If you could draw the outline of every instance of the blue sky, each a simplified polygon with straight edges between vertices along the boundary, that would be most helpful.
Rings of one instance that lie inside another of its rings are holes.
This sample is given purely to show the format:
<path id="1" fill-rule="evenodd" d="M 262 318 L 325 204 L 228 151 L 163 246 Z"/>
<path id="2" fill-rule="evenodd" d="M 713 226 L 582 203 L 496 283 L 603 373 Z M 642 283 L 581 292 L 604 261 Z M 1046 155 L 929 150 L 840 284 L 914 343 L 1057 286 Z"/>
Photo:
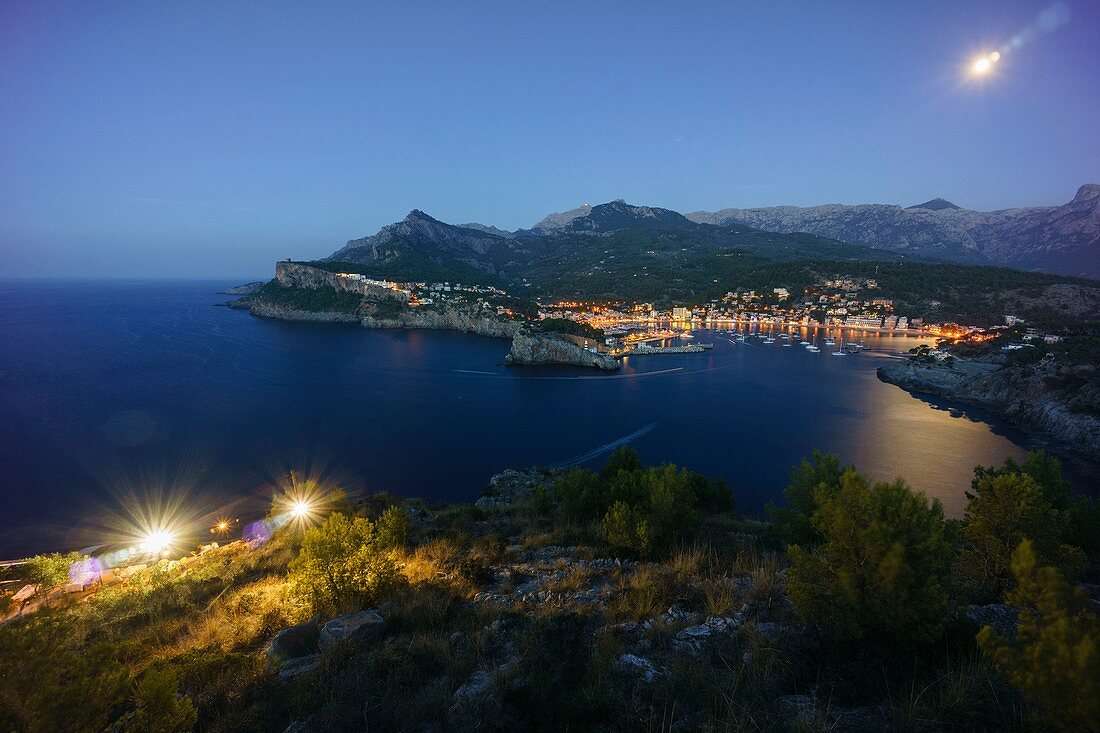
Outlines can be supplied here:
<path id="1" fill-rule="evenodd" d="M 974 209 L 1063 203 L 1085 182 L 1100 182 L 1100 41 L 1100 3 L 1065 0 L 1069 21 L 1045 30 L 1035 22 L 1051 2 L 564 3 L 526 2 L 403 3 L 139 2 L 54 3 L 38 0 L 0 6 L 0 275 L 261 277 L 270 274 L 274 259 L 319 257 L 418 208 L 451 223 L 478 221 L 511 229 L 532 224 L 550 211 L 619 198 L 682 210 L 791 204 L 889 202 L 907 205 L 940 195 Z M 999 48 L 1029 28 L 1028 42 L 1006 54 L 982 84 L 964 80 L 963 67 L 975 54 Z"/>

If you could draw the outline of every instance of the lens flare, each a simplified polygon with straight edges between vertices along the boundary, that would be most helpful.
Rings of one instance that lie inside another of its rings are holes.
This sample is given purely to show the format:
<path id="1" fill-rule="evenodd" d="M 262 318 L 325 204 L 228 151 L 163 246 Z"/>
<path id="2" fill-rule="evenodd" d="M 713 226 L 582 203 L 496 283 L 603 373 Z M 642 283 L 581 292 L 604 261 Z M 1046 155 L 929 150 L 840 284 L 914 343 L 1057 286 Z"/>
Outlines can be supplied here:
<path id="1" fill-rule="evenodd" d="M 170 549 L 174 541 L 174 536 L 170 531 L 163 529 L 157 529 L 148 533 L 142 540 L 139 546 L 140 550 L 147 553 L 158 555 L 165 553 Z"/>

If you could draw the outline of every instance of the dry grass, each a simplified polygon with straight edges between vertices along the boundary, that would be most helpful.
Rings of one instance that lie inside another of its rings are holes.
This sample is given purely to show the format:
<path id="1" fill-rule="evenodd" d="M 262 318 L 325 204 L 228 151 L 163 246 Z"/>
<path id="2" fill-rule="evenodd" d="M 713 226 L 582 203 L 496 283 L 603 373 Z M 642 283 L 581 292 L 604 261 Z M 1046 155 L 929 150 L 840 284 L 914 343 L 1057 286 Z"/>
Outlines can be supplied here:
<path id="1" fill-rule="evenodd" d="M 617 591 L 608 606 L 608 618 L 615 621 L 640 620 L 653 617 L 664 611 L 674 599 L 666 572 L 659 566 L 643 565 L 630 575 L 620 578 Z"/>
<path id="2" fill-rule="evenodd" d="M 705 579 L 701 584 L 704 609 L 708 616 L 730 616 L 738 605 L 738 595 L 732 583 L 726 578 Z"/>

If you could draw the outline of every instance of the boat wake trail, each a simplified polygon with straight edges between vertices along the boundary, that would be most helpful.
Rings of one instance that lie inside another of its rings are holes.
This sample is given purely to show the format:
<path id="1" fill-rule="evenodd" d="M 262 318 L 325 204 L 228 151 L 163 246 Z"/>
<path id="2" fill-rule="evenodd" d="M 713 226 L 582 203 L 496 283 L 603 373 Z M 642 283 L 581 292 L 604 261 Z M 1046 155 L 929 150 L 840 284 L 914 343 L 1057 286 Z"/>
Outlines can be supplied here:
<path id="1" fill-rule="evenodd" d="M 550 468 L 567 468 L 576 466 L 591 460 L 605 453 L 612 451 L 621 446 L 645 435 L 652 431 L 657 426 L 657 422 L 653 422 L 626 436 L 601 446 L 585 454 L 557 463 L 551 464 Z"/>

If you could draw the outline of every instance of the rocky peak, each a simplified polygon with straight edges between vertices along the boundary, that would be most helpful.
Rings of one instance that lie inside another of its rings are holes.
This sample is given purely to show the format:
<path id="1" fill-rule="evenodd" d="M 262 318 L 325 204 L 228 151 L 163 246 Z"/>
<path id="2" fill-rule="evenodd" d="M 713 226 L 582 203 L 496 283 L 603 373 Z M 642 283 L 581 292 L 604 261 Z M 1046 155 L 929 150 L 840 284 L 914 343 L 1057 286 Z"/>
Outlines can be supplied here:
<path id="1" fill-rule="evenodd" d="M 412 209 L 403 221 L 422 221 L 438 223 L 440 222 L 419 209 Z"/>
<path id="2" fill-rule="evenodd" d="M 938 197 L 924 203 L 908 207 L 906 209 L 922 209 L 936 211 L 953 209 L 957 210 L 962 208 L 943 198 Z"/>
<path id="3" fill-rule="evenodd" d="M 1078 190 L 1073 200 L 1074 203 L 1078 203 L 1094 201 L 1100 198 L 1100 184 L 1083 184 Z"/>

